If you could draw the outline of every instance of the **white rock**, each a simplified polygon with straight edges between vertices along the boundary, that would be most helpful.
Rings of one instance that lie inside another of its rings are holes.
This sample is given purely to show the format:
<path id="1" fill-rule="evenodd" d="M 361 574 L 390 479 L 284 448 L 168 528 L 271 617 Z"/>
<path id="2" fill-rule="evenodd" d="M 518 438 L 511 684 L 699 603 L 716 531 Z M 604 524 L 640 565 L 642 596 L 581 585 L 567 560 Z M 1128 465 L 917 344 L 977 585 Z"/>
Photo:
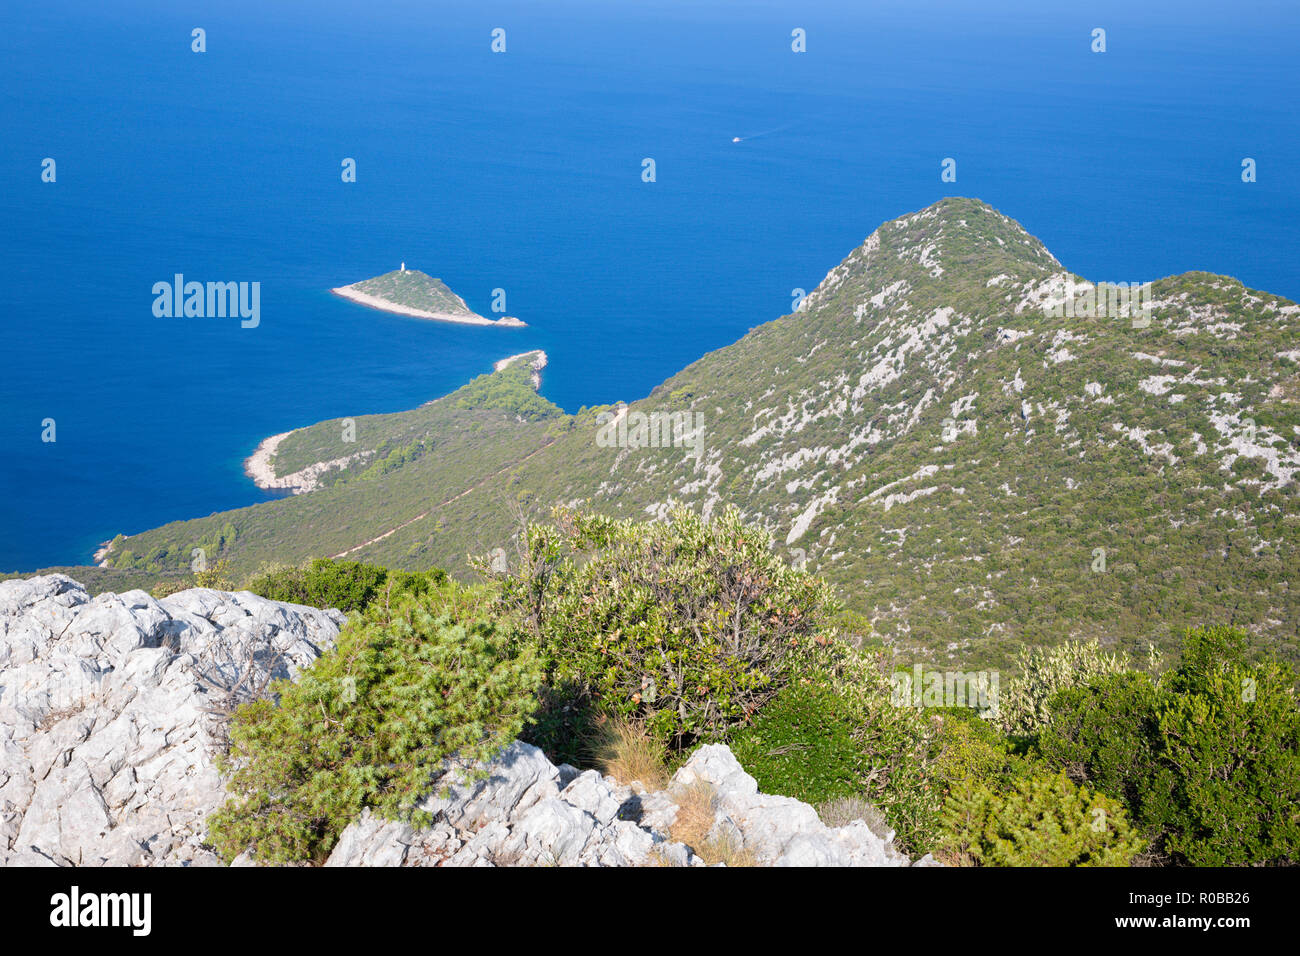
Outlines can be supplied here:
<path id="1" fill-rule="evenodd" d="M 908 859 L 892 847 L 892 841 L 876 835 L 861 819 L 841 828 L 825 827 L 813 807 L 792 798 L 759 793 L 756 781 L 744 771 L 729 749 L 721 744 L 701 747 L 674 776 L 670 790 L 678 790 L 702 783 L 712 787 L 717 795 L 715 822 L 710 838 L 737 841 L 762 864 L 784 866 L 907 866 Z"/>
<path id="2" fill-rule="evenodd" d="M 224 800 L 224 788 L 214 763 L 217 724 L 209 712 L 217 695 L 199 676 L 232 674 L 235 666 L 247 666 L 259 679 L 268 672 L 289 678 L 334 641 L 343 618 L 340 613 L 271 602 L 252 595 L 200 590 L 181 592 L 161 602 L 140 591 L 90 597 L 82 586 L 61 574 L 0 583 L 0 864 L 45 860 L 76 865 L 213 862 L 200 846 L 207 816 Z"/>
<path id="3" fill-rule="evenodd" d="M 499 851 L 506 860 L 545 865 L 571 865 L 578 862 L 580 856 L 600 824 L 592 815 L 556 797 L 551 797 L 534 806 L 519 820 Z"/>
<path id="4" fill-rule="evenodd" d="M 561 796 L 567 802 L 592 814 L 602 826 L 611 823 L 617 815 L 622 802 L 615 798 L 612 785 L 597 771 L 589 770 L 581 774 L 563 790 Z"/>

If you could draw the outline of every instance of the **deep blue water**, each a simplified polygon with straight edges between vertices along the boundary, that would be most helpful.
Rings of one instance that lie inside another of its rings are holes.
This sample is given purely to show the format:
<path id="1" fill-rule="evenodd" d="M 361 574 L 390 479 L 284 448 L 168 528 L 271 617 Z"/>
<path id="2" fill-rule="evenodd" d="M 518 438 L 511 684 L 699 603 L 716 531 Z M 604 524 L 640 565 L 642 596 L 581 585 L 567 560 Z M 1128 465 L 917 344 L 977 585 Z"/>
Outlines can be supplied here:
<path id="1" fill-rule="evenodd" d="M 110 535 L 263 500 L 240 466 L 262 436 L 338 415 L 406 409 L 454 388 L 505 355 L 541 346 L 551 354 L 542 392 L 565 408 L 639 397 L 682 366 L 790 309 L 792 288 L 811 288 L 878 224 L 952 194 L 979 196 L 1020 221 L 1072 269 L 1094 279 L 1145 280 L 1198 268 L 1235 275 L 1250 285 L 1300 299 L 1300 128 L 1299 11 L 1292 2 L 875 3 L 559 0 L 543 3 L 177 3 L 126 2 L 7 4 L 0 15 L 0 569 L 82 562 Z M 462 328 L 389 316 L 336 300 L 326 289 L 394 268 L 401 261 L 442 278 L 484 314 L 497 286 L 527 330 Z M 243 330 L 236 319 L 155 319 L 151 286 L 180 272 L 193 279 L 261 282 L 261 326 Z M 958 159 L 958 183 L 940 183 L 939 162 Z M 1089 51 L 1091 28 L 1108 30 L 1106 54 Z M 1239 181 L 1244 156 L 1258 160 L 1258 183 Z M 507 29 L 507 53 L 489 52 L 490 30 Z M 340 182 L 342 158 L 358 160 L 358 183 Z M 208 52 L 190 52 L 190 29 L 206 28 Z M 790 52 L 792 28 L 807 29 L 808 53 Z M 40 182 L 41 159 L 56 158 L 57 183 Z M 658 182 L 641 183 L 641 158 L 656 159 Z M 42 419 L 56 419 L 57 442 L 41 442 Z"/>

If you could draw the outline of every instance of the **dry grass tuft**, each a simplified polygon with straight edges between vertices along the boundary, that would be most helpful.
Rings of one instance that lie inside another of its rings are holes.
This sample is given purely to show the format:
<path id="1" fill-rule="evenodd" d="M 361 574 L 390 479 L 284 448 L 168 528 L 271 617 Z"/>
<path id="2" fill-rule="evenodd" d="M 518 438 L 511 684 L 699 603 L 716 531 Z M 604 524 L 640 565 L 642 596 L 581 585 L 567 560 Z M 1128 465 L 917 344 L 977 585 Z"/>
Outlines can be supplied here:
<path id="1" fill-rule="evenodd" d="M 673 798 L 679 808 L 670 830 L 673 840 L 686 844 L 699 853 L 698 847 L 706 843 L 715 823 L 717 800 L 716 790 L 708 783 L 697 781 L 674 794 Z"/>
<path id="2" fill-rule="evenodd" d="M 593 747 L 596 764 L 604 774 L 626 785 L 637 781 L 649 791 L 661 790 L 667 785 L 666 748 L 662 742 L 648 734 L 642 722 L 624 719 L 606 719 L 599 725 Z"/>
<path id="3" fill-rule="evenodd" d="M 669 832 L 673 840 L 687 845 L 708 865 L 721 863 L 729 867 L 750 867 L 758 865 L 753 852 L 743 847 L 739 839 L 732 833 L 713 834 L 717 808 L 717 792 L 711 785 L 702 781 L 697 781 L 673 795 L 679 809 Z"/>
<path id="4" fill-rule="evenodd" d="M 848 825 L 857 820 L 862 820 L 877 837 L 884 840 L 890 829 L 883 816 L 877 808 L 867 801 L 858 797 L 846 797 L 826 801 L 816 807 L 819 818 L 828 827 L 836 828 Z"/>
<path id="5" fill-rule="evenodd" d="M 745 848 L 731 834 L 725 834 L 717 838 L 706 841 L 703 845 L 694 847 L 696 853 L 709 865 L 723 864 L 729 868 L 740 867 L 757 867 L 758 862 L 753 852 Z"/>
<path id="6" fill-rule="evenodd" d="M 86 702 L 82 701 L 64 707 L 54 708 L 45 714 L 35 725 L 35 729 L 42 733 L 46 732 L 62 721 L 83 712 L 86 707 Z"/>

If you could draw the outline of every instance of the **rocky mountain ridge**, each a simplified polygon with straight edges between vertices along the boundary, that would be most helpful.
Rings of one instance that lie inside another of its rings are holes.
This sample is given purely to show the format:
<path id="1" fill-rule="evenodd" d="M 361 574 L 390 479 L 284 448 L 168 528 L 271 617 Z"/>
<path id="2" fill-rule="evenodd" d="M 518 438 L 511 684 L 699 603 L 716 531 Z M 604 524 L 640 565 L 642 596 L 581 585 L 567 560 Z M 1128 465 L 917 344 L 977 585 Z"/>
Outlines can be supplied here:
<path id="1" fill-rule="evenodd" d="M 661 517 L 676 503 L 709 515 L 730 502 L 771 531 L 790 559 L 828 578 L 886 641 L 905 654 L 968 666 L 1007 666 L 1020 646 L 1094 637 L 1142 654 L 1149 643 L 1172 648 L 1182 628 L 1208 622 L 1238 624 L 1283 657 L 1299 658 L 1300 596 L 1291 585 L 1300 552 L 1300 306 L 1223 276 L 1121 277 L 1143 290 L 1141 317 L 1110 308 L 1118 287 L 1075 276 L 1018 223 L 976 199 L 948 199 L 874 229 L 791 313 L 698 360 L 638 401 L 566 415 L 537 395 L 515 365 L 411 412 L 359 418 L 356 444 L 340 444 L 338 421 L 301 429 L 281 451 L 280 472 L 374 450 L 327 475 L 311 494 L 166 526 L 115 543 L 109 564 L 163 575 L 185 567 L 196 544 L 212 545 L 238 569 L 333 554 L 411 569 L 436 565 L 468 577 L 465 555 L 510 546 L 517 501 L 539 516 L 559 502 L 638 519 Z M 704 445 L 699 455 L 668 440 L 601 442 L 602 412 L 653 422 L 688 417 Z"/>

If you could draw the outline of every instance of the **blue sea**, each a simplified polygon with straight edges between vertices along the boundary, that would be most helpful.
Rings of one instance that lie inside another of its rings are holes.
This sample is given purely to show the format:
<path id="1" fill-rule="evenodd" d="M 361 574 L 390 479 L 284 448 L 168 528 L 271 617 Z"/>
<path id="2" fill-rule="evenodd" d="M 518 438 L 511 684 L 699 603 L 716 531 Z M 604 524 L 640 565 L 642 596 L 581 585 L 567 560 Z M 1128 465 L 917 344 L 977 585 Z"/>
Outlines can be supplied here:
<path id="1" fill-rule="evenodd" d="M 550 353 L 542 393 L 566 409 L 641 396 L 683 366 L 791 309 L 792 289 L 810 289 L 878 224 L 951 195 L 978 196 L 1025 224 L 1070 268 L 1092 279 L 1142 281 L 1194 269 L 1235 275 L 1251 286 L 1300 299 L 1300 122 L 1300 8 L 1293 2 L 1045 2 L 1038 0 L 736 3 L 722 0 L 302 3 L 51 2 L 5 5 L 0 15 L 0 570 L 83 562 L 111 535 L 265 500 L 241 469 L 261 437 L 331 417 L 407 409 L 455 388 L 506 355 L 540 347 Z M 497 287 L 528 329 L 467 328 L 387 315 L 341 301 L 326 290 L 395 268 L 401 262 L 440 277 L 486 315 Z M 261 282 L 261 321 L 154 317 L 152 286 L 179 273 L 192 280 Z M 957 183 L 940 182 L 943 158 L 957 159 Z M 1242 158 L 1256 159 L 1258 182 L 1241 182 Z M 341 182 L 342 159 L 356 160 L 357 182 Z M 1106 53 L 1091 52 L 1093 28 L 1106 29 Z M 206 30 L 206 53 L 191 52 L 193 28 Z M 493 29 L 505 29 L 506 53 L 491 52 Z M 806 53 L 791 51 L 793 29 L 806 30 Z M 41 181 L 43 158 L 56 160 L 56 182 Z M 656 182 L 641 181 L 644 158 L 655 159 Z M 42 442 L 43 420 L 54 419 L 56 442 Z"/>

